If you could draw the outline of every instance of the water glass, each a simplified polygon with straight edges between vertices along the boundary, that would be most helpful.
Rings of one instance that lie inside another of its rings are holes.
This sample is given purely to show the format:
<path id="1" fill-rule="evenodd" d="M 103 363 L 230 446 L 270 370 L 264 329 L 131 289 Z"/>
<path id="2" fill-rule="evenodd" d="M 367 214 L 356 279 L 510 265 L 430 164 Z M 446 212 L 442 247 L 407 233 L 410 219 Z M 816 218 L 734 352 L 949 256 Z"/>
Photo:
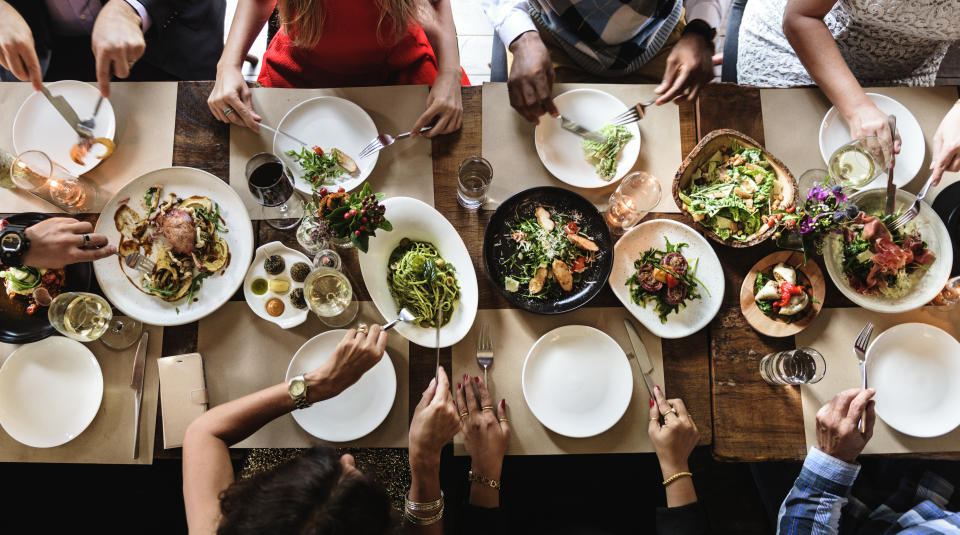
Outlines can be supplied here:
<path id="1" fill-rule="evenodd" d="M 817 350 L 807 347 L 802 347 L 796 349 L 768 354 L 760 361 L 760 373 L 765 382 L 772 385 L 789 385 L 812 384 L 819 382 L 825 376 L 826 366 L 825 359 Z"/>
<path id="2" fill-rule="evenodd" d="M 458 172 L 458 187 L 457 198 L 460 205 L 471 210 L 479 209 L 484 203 L 493 175 L 492 167 L 488 161 L 481 157 L 475 156 L 466 159 L 460 164 Z"/>
<path id="3" fill-rule="evenodd" d="M 934 300 L 933 304 L 944 306 L 951 308 L 957 307 L 960 303 L 960 276 L 949 279 L 945 286 Z"/>
<path id="4" fill-rule="evenodd" d="M 891 147 L 885 147 L 883 142 L 877 136 L 869 136 L 860 139 L 854 140 L 836 149 L 828 162 L 829 172 L 841 186 L 857 189 L 868 184 L 877 177 L 886 172 L 890 163 Z"/>
<path id="5" fill-rule="evenodd" d="M 294 181 L 278 156 L 271 153 L 260 153 L 253 156 L 246 164 L 245 172 L 249 191 L 255 200 L 261 207 L 261 216 L 271 227 L 281 230 L 289 229 L 299 224 L 303 214 L 302 202 L 295 196 Z"/>
<path id="6" fill-rule="evenodd" d="M 99 191 L 95 184 L 83 177 L 76 177 L 64 168 L 51 160 L 48 155 L 41 151 L 31 150 L 19 154 L 10 165 L 10 178 L 15 186 L 28 192 L 56 206 L 69 214 L 76 214 L 94 211 L 99 197 Z"/>
<path id="7" fill-rule="evenodd" d="M 810 191 L 815 185 L 828 190 L 837 184 L 828 171 L 824 169 L 811 169 L 804 172 L 798 180 L 798 188 L 800 195 L 801 206 L 807 198 Z"/>
<path id="8" fill-rule="evenodd" d="M 639 223 L 643 217 L 659 203 L 662 193 L 659 181 L 654 176 L 641 171 L 628 174 L 620 183 L 614 193 L 610 196 L 607 210 L 603 214 L 608 227 L 616 234 L 626 231 Z"/>

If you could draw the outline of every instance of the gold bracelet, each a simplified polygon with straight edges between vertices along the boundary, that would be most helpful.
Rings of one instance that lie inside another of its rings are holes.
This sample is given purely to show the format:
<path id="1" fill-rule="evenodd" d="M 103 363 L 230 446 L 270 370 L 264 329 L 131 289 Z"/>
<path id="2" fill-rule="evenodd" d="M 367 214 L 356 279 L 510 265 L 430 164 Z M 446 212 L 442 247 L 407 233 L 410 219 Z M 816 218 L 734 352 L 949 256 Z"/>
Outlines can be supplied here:
<path id="1" fill-rule="evenodd" d="M 431 513 L 443 509 L 444 505 L 444 495 L 441 489 L 441 496 L 437 500 L 429 502 L 416 502 L 410 501 L 408 497 L 405 497 L 405 511 Z"/>
<path id="2" fill-rule="evenodd" d="M 468 473 L 468 481 L 472 483 L 479 483 L 490 487 L 499 490 L 501 489 L 501 482 L 497 480 L 493 480 L 479 474 L 475 474 L 471 469 Z"/>
<path id="3" fill-rule="evenodd" d="M 421 526 L 426 526 L 434 524 L 438 522 L 442 519 L 444 512 L 444 507 L 442 504 L 439 512 L 433 516 L 427 517 L 420 517 L 415 515 L 408 509 L 404 511 L 404 516 L 408 522 L 414 525 Z"/>
<path id="4" fill-rule="evenodd" d="M 676 480 L 682 477 L 692 477 L 693 473 L 686 471 L 688 472 L 680 472 L 673 475 L 663 481 L 662 484 L 664 487 L 668 486 Z"/>

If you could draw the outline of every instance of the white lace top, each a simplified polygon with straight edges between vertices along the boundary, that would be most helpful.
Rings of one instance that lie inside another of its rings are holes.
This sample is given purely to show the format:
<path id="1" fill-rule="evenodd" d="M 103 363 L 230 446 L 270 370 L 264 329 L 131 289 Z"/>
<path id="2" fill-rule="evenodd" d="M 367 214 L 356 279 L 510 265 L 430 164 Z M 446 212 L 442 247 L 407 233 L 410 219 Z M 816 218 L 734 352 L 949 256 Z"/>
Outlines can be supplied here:
<path id="1" fill-rule="evenodd" d="M 960 0 L 839 0 L 824 19 L 849 67 L 862 86 L 899 85 L 933 85 L 941 62 L 953 42 L 960 39 Z M 745 85 L 782 87 L 813 84 L 812 80 L 785 37 L 782 28 L 783 13 L 787 0 L 749 0 L 746 6 L 740 28 L 737 64 L 738 82 Z"/>

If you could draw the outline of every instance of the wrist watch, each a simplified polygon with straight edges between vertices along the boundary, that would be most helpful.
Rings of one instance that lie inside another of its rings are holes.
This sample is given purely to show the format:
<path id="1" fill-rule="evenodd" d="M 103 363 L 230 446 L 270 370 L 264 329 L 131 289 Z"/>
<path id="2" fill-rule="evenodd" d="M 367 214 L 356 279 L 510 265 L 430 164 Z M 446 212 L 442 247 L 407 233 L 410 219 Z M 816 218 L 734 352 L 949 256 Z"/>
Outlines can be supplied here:
<path id="1" fill-rule="evenodd" d="M 307 401 L 307 385 L 303 375 L 299 375 L 290 379 L 288 386 L 288 393 L 295 402 L 297 409 L 304 409 L 310 407 L 312 404 Z"/>
<path id="2" fill-rule="evenodd" d="M 701 35 L 707 40 L 707 42 L 712 44 L 717 33 L 716 29 L 711 27 L 708 23 L 700 19 L 694 19 L 685 26 L 682 32 L 683 35 L 690 33 Z"/>
<path id="3" fill-rule="evenodd" d="M 22 257 L 30 247 L 30 242 L 25 233 L 26 227 L 22 225 L 9 224 L 4 220 L 0 220 L 0 263 L 7 266 L 17 266 L 21 265 Z"/>

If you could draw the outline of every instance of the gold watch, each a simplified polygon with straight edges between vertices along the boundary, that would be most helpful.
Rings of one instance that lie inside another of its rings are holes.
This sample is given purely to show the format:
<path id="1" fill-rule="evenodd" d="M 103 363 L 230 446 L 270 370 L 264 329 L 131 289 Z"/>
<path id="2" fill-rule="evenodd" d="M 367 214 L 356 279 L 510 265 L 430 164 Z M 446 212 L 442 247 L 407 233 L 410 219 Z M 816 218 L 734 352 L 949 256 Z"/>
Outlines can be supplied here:
<path id="1" fill-rule="evenodd" d="M 288 393 L 295 402 L 297 409 L 304 409 L 310 407 L 312 404 L 307 399 L 307 385 L 303 375 L 299 375 L 290 379 L 288 386 Z"/>

